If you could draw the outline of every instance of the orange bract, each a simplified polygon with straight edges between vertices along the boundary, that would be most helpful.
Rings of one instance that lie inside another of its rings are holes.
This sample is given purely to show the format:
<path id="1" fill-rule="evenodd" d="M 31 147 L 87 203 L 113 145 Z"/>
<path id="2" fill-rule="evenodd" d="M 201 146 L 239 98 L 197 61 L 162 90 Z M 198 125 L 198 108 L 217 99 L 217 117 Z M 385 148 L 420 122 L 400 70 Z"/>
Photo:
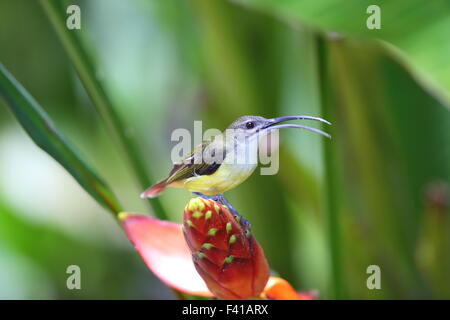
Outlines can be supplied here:
<path id="1" fill-rule="evenodd" d="M 270 277 L 270 278 L 263 292 L 260 297 L 261 299 L 268 300 L 313 300 L 317 299 L 316 294 L 308 292 L 298 292 L 285 280 L 281 278 L 277 277 Z"/>

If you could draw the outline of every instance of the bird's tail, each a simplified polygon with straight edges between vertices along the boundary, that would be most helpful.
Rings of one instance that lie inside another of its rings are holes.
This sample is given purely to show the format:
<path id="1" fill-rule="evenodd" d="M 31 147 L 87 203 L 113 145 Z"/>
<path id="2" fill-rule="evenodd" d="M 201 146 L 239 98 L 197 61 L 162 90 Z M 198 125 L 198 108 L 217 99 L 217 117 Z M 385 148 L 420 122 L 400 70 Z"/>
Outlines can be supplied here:
<path id="1" fill-rule="evenodd" d="M 152 198 L 156 197 L 164 191 L 167 187 L 166 180 L 162 180 L 149 188 L 143 192 L 140 196 L 142 198 Z"/>

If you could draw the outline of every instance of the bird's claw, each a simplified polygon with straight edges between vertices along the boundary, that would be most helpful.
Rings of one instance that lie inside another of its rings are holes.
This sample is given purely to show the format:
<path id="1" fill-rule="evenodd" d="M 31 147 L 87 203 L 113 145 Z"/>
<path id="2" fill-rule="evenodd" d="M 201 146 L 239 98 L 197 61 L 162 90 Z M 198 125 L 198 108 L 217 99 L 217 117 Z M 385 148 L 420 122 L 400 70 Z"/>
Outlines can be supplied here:
<path id="1" fill-rule="evenodd" d="M 200 197 L 218 202 L 227 207 L 232 213 L 236 221 L 247 230 L 250 232 L 252 225 L 249 221 L 243 218 L 241 214 L 235 209 L 223 195 L 208 196 L 198 192 L 194 192 L 192 193 Z"/>

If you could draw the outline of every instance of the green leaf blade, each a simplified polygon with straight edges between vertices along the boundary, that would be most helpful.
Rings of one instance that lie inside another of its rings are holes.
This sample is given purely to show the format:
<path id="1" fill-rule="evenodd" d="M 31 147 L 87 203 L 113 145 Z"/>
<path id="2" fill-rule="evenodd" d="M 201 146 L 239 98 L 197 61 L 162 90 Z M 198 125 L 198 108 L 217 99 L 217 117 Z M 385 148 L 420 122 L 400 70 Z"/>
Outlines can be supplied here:
<path id="1" fill-rule="evenodd" d="M 41 0 L 42 6 L 46 14 L 61 42 L 63 47 L 67 54 L 77 73 L 79 78 L 91 100 L 96 110 L 102 119 L 128 164 L 140 187 L 143 190 L 147 189 L 152 183 L 145 162 L 138 149 L 136 140 L 128 134 L 126 126 L 113 104 L 101 82 L 97 78 L 93 62 L 84 45 L 76 33 L 67 29 L 65 21 L 65 8 L 62 1 Z M 166 221 L 168 217 L 158 198 L 153 198 L 149 200 L 155 216 Z"/>
<path id="2" fill-rule="evenodd" d="M 101 205 L 113 213 L 116 214 L 122 211 L 121 206 L 111 190 L 79 155 L 73 147 L 58 130 L 50 118 L 38 103 L 12 75 L 0 63 L 0 94 L 15 117 L 37 146 L 46 152 L 66 169 L 87 192 Z"/>
<path id="3" fill-rule="evenodd" d="M 450 3 L 446 0 L 438 0 L 425 2 L 420 0 L 399 0 L 395 1 L 375 0 L 318 0 L 314 1 L 304 0 L 238 0 L 238 2 L 273 13 L 288 22 L 296 21 L 312 26 L 325 32 L 335 32 L 346 37 L 362 39 L 380 40 L 389 53 L 401 62 L 404 66 L 424 88 L 434 93 L 436 97 L 448 107 L 450 107 L 450 66 L 447 62 L 450 54 L 450 47 L 448 39 L 448 31 L 450 27 Z M 369 29 L 366 23 L 371 14 L 367 12 L 367 8 L 372 5 L 379 5 L 381 21 L 380 29 Z"/>

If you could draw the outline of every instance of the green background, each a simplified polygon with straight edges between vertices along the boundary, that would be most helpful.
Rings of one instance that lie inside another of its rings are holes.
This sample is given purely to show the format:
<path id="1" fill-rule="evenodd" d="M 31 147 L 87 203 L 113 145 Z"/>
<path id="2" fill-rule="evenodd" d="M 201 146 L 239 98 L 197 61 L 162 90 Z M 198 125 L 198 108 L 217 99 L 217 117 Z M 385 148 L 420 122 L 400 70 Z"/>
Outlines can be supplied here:
<path id="1" fill-rule="evenodd" d="M 226 196 L 253 225 L 253 231 L 266 252 L 271 268 L 299 290 L 317 290 L 323 299 L 404 299 L 409 298 L 450 299 L 450 234 L 449 230 L 450 182 L 450 5 L 449 1 L 399 0 L 394 1 L 336 0 L 192 0 L 136 1 L 106 0 L 76 1 L 81 9 L 81 30 L 68 31 L 64 26 L 68 1 L 4 0 L 0 2 L 0 62 L 34 98 L 64 137 L 68 146 L 47 130 L 33 101 L 22 97 L 18 88 L 2 78 L 0 86 L 0 152 L 0 298 L 13 299 L 170 299 L 176 296 L 150 273 L 107 210 L 146 213 L 179 221 L 190 195 L 184 190 L 168 190 L 151 204 L 137 197 L 144 188 L 164 176 L 170 168 L 171 132 L 178 127 L 192 129 L 194 120 L 203 120 L 203 127 L 225 129 L 236 117 L 249 114 L 270 117 L 299 114 L 322 116 L 334 124 L 326 129 L 334 136 L 331 141 L 305 131 L 287 130 L 281 132 L 280 171 L 274 176 L 255 175 Z M 82 290 L 66 289 L 66 268 L 73 263 L 81 267 Z M 381 30 L 368 30 L 366 8 L 374 3 L 381 7 Z M 366 285 L 368 265 L 381 267 L 381 290 L 369 290 Z M 59 163 L 32 143 L 28 134 Z"/>

